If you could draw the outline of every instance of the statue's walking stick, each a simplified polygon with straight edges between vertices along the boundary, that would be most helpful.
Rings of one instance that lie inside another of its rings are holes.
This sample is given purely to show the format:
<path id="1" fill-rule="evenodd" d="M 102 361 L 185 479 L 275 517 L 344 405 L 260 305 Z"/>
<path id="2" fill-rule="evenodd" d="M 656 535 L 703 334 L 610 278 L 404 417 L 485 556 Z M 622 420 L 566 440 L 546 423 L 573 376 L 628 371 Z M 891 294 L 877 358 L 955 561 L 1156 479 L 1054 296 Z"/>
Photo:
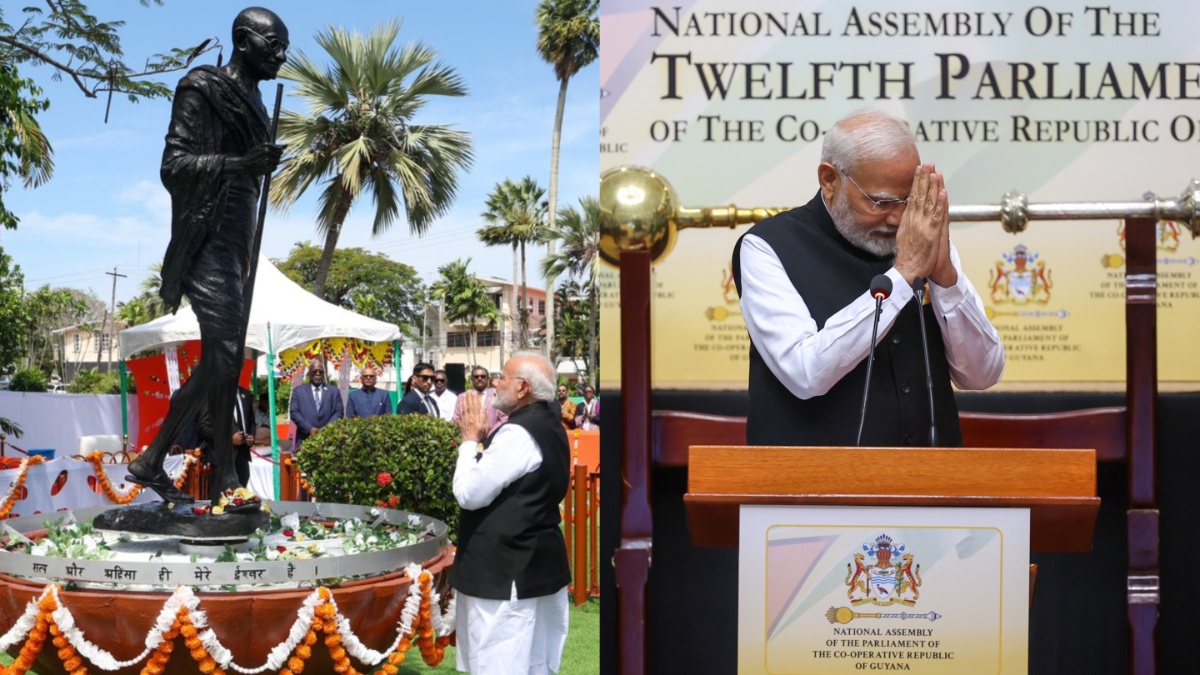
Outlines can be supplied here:
<path id="1" fill-rule="evenodd" d="M 259 257 L 263 235 L 265 218 L 267 211 L 271 179 L 271 175 L 267 174 L 262 181 L 259 206 L 249 266 L 248 274 L 244 284 L 244 293 L 243 318 L 238 345 L 238 355 L 244 352 Z M 276 141 L 284 85 L 280 82 L 277 86 L 270 131 L 271 143 Z"/>

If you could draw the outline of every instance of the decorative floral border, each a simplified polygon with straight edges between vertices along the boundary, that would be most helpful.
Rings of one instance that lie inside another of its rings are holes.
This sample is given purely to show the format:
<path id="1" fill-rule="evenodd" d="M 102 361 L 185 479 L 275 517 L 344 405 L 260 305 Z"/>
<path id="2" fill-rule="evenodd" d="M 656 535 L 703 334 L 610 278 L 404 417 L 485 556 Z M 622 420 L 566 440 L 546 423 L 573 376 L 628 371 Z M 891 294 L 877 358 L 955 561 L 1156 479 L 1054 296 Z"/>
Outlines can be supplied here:
<path id="1" fill-rule="evenodd" d="M 289 632 L 288 638 L 271 649 L 264 665 L 250 668 L 233 662 L 231 652 L 221 644 L 200 607 L 200 600 L 189 586 L 179 587 L 165 602 L 144 642 L 145 650 L 133 659 L 119 662 L 111 653 L 87 640 L 68 609 L 61 602 L 57 584 L 47 585 L 38 599 L 29 602 L 24 613 L 0 639 L 0 652 L 24 641 L 18 657 L 7 669 L 0 666 L 0 675 L 24 675 L 43 648 L 48 633 L 66 670 L 73 675 L 86 675 L 85 660 L 101 670 L 114 671 L 144 662 L 142 675 L 159 675 L 173 654 L 174 640 L 179 634 L 201 673 L 222 675 L 229 669 L 249 675 L 270 671 L 288 675 L 299 674 L 312 654 L 312 647 L 322 633 L 337 673 L 357 673 L 348 658 L 372 667 L 382 664 L 378 672 L 395 675 L 415 640 L 425 662 L 433 667 L 440 663 L 455 627 L 455 597 L 451 597 L 444 612 L 440 609 L 440 596 L 433 588 L 433 575 L 414 563 L 404 569 L 412 582 L 397 624 L 397 637 L 389 648 L 381 652 L 367 648 L 351 630 L 349 619 L 340 614 L 329 587 L 319 587 L 306 597 Z"/>

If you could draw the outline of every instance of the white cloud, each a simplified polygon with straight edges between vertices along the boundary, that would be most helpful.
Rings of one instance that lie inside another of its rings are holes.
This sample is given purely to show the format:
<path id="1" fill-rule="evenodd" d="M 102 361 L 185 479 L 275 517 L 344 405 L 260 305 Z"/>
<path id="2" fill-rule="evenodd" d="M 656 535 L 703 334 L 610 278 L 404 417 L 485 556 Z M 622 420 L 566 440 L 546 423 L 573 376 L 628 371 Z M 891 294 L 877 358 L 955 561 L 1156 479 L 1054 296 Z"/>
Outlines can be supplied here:
<path id="1" fill-rule="evenodd" d="M 171 199 L 169 193 L 161 184 L 147 180 L 142 180 L 122 190 L 117 196 L 119 202 L 137 205 L 141 205 L 158 222 L 164 223 L 169 225 L 171 217 Z"/>

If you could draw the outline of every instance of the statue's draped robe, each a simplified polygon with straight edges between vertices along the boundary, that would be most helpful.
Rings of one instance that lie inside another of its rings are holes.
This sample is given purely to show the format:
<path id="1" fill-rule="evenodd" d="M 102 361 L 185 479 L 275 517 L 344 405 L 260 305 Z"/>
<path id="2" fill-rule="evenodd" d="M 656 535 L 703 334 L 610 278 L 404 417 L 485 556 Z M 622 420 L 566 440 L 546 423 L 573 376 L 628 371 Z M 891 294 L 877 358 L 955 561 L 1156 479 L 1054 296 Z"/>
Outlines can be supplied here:
<path id="1" fill-rule="evenodd" d="M 245 328 L 244 283 L 248 274 L 255 231 L 259 178 L 224 175 L 225 157 L 240 157 L 259 144 L 270 142 L 269 119 L 256 88 L 246 93 L 220 69 L 204 65 L 189 72 L 177 86 L 160 175 L 172 199 L 172 236 L 163 261 L 161 296 L 170 309 L 177 310 L 182 295 L 189 298 L 201 330 L 201 361 L 172 403 L 166 419 L 150 449 L 157 461 L 182 426 L 204 410 L 229 412 L 212 415 L 214 477 L 211 494 L 215 496 L 224 488 L 237 487 L 232 444 L 232 410 L 242 362 L 241 347 Z"/>

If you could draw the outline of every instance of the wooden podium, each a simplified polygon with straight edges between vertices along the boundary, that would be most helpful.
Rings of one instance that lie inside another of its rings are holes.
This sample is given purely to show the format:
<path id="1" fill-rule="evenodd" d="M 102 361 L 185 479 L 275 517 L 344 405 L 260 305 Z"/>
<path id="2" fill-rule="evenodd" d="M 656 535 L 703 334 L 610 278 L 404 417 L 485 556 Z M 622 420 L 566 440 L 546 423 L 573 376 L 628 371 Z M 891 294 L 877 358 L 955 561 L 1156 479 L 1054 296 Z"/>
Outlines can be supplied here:
<path id="1" fill-rule="evenodd" d="M 690 446 L 688 488 L 684 498 L 692 541 L 696 546 L 737 547 L 740 505 L 934 506 L 945 507 L 1022 507 L 1030 509 L 1031 552 L 1088 552 L 1091 548 L 1095 520 L 1100 501 L 1096 494 L 1096 462 L 1094 449 L 1001 449 L 707 446 Z M 886 475 L 866 471 L 866 467 L 888 467 Z"/>

